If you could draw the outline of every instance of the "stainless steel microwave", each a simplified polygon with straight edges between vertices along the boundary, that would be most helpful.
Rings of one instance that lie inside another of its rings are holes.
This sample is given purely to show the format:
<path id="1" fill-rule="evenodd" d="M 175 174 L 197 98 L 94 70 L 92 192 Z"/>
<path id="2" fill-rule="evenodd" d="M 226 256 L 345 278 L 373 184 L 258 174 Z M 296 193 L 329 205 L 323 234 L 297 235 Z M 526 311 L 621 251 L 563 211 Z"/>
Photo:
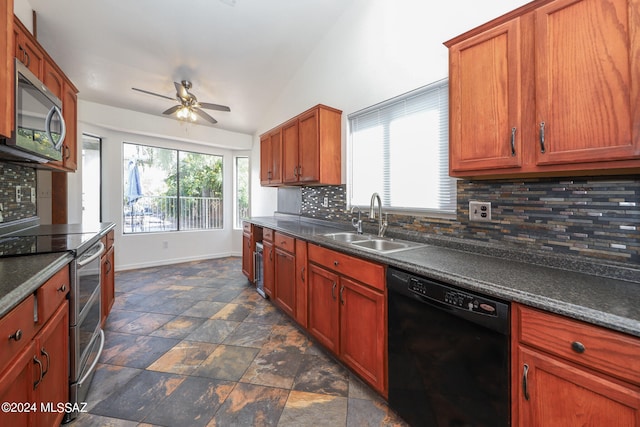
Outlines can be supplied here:
<path id="1" fill-rule="evenodd" d="M 0 158 L 21 161 L 43 163 L 53 160 L 62 161 L 63 144 L 66 133 L 66 127 L 62 112 L 62 102 L 20 61 L 15 58 L 15 115 L 14 128 L 10 138 L 5 138 L 0 145 Z"/>

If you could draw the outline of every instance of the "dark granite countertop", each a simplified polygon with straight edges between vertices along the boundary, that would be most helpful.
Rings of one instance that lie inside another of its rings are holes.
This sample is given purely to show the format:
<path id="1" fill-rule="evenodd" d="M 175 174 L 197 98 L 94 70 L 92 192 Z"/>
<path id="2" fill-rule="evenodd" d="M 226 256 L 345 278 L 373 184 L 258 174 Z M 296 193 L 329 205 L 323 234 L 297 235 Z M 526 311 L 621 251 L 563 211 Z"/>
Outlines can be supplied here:
<path id="1" fill-rule="evenodd" d="M 596 274 L 601 270 L 611 270 L 610 265 L 603 269 L 597 265 L 587 270 L 581 265 L 573 269 L 545 266 L 538 260 L 527 262 L 502 256 L 491 256 L 486 253 L 486 247 L 479 248 L 478 252 L 468 249 L 474 247 L 470 244 L 463 250 L 432 244 L 408 250 L 384 254 L 373 253 L 323 236 L 323 234 L 353 229 L 326 221 L 308 220 L 300 217 L 276 215 L 272 217 L 253 217 L 249 222 L 294 236 L 316 244 L 375 261 L 423 276 L 506 300 L 524 304 L 640 337 L 640 280 L 634 279 L 640 276 L 640 271 L 632 270 L 624 272 L 625 280 Z"/>
<path id="2" fill-rule="evenodd" d="M 58 271 L 73 260 L 74 256 L 72 251 L 67 251 L 19 256 L 0 257 L 0 318 L 21 302 L 25 298 L 36 290 Z M 55 234 L 60 235 L 85 235 L 90 234 L 95 235 L 84 243 L 90 244 L 106 234 L 115 227 L 115 223 L 96 223 L 91 225 L 73 224 L 39 225 L 33 224 L 26 228 L 11 231 L 10 236 Z"/>
<path id="3" fill-rule="evenodd" d="M 73 254 L 70 252 L 60 252 L 58 253 L 50 253 L 38 255 L 34 255 L 0 258 L 0 318 L 6 314 L 29 295 L 34 292 L 41 286 L 52 276 L 67 264 L 73 260 Z"/>

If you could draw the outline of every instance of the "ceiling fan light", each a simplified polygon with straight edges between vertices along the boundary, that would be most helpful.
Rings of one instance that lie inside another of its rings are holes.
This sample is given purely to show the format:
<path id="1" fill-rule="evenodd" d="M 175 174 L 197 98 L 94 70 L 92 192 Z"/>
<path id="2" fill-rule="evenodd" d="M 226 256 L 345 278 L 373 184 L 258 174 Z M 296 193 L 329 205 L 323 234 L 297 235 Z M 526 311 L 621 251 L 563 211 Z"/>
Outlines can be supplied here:
<path id="1" fill-rule="evenodd" d="M 189 112 L 189 117 L 192 122 L 195 122 L 197 119 L 197 117 L 194 111 L 190 109 Z"/>

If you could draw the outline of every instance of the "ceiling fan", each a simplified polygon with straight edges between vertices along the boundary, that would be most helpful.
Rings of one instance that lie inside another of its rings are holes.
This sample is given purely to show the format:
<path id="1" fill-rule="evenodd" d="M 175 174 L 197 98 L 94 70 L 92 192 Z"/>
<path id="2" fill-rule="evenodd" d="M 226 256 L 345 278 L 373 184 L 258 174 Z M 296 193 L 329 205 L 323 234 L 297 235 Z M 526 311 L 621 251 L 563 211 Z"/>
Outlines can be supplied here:
<path id="1" fill-rule="evenodd" d="M 180 103 L 166 110 L 162 114 L 167 115 L 171 115 L 175 113 L 178 119 L 194 121 L 199 117 L 212 124 L 216 124 L 217 120 L 201 109 L 205 109 L 230 112 L 230 108 L 227 106 L 216 104 L 201 102 L 197 100 L 196 96 L 189 92 L 192 86 L 191 82 L 183 79 L 180 83 L 174 82 L 176 90 L 176 97 L 174 98 L 137 88 L 132 88 L 133 90 L 175 101 L 176 100 Z"/>

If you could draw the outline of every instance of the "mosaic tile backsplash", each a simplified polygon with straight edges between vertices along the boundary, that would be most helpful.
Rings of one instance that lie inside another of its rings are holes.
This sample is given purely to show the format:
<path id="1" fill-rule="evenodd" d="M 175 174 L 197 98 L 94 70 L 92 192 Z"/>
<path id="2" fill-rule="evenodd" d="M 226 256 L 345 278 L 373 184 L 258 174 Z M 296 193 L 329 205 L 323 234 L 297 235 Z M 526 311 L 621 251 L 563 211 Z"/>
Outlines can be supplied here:
<path id="1" fill-rule="evenodd" d="M 597 259 L 620 262 L 637 267 L 640 263 L 640 181 L 634 177 L 596 177 L 592 178 L 533 179 L 501 181 L 458 181 L 457 210 L 455 219 L 442 219 L 403 215 L 389 215 L 389 234 L 396 232 L 414 234 L 419 233 L 498 244 L 511 249 L 524 248 L 551 254 L 556 253 L 576 256 L 589 259 Z M 339 221 L 350 221 L 351 216 L 346 210 L 346 186 L 306 187 L 301 189 L 301 216 Z M 491 202 L 493 219 L 489 222 L 469 222 L 468 201 L 480 201 Z M 329 199 L 328 208 L 321 205 L 325 196 Z"/>
<path id="2" fill-rule="evenodd" d="M 34 168 L 15 165 L 10 163 L 0 162 L 0 201 L 3 205 L 3 223 L 36 216 L 36 204 L 31 202 L 30 196 L 31 188 L 36 188 L 36 171 Z M 16 200 L 16 186 L 20 186 L 22 190 L 22 200 L 18 203 Z"/>

